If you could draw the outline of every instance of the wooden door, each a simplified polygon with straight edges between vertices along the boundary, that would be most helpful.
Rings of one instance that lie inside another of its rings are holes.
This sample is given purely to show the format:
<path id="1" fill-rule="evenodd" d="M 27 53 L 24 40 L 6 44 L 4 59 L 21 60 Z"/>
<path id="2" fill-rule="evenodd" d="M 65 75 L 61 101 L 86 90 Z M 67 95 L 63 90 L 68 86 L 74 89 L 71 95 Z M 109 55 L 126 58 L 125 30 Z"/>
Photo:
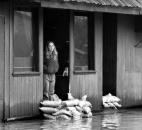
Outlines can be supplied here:
<path id="1" fill-rule="evenodd" d="M 4 23 L 4 17 L 2 16 L 0 16 L 0 120 L 4 119 L 3 118 L 3 103 L 4 97 L 3 99 L 4 95 L 4 49 L 5 51 L 4 46 L 5 38 L 4 40 L 5 34 L 4 36 L 5 32 L 4 34 L 5 30 L 4 26 L 5 28 Z"/>

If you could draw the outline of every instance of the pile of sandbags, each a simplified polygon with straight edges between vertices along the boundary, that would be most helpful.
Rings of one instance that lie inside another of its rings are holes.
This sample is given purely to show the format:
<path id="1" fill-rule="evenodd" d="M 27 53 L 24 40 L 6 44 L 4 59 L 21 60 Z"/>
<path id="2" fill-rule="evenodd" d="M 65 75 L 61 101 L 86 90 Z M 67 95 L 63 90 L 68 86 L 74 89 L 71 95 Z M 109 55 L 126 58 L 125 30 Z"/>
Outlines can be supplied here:
<path id="1" fill-rule="evenodd" d="M 92 107 L 91 103 L 85 99 L 88 97 L 86 95 L 81 98 L 79 101 L 79 99 L 75 99 L 69 92 L 68 96 L 68 100 L 64 101 L 58 100 L 51 101 L 47 100 L 45 100 L 41 102 L 40 101 L 41 107 L 39 108 L 43 115 L 46 119 L 63 119 L 80 118 L 87 118 L 92 117 L 91 107 Z"/>
<path id="2" fill-rule="evenodd" d="M 106 95 L 102 97 L 102 100 L 104 108 L 115 108 L 116 109 L 121 107 L 123 106 L 119 103 L 120 101 L 120 99 L 118 97 L 114 96 L 113 95 L 109 93 L 109 94 Z"/>

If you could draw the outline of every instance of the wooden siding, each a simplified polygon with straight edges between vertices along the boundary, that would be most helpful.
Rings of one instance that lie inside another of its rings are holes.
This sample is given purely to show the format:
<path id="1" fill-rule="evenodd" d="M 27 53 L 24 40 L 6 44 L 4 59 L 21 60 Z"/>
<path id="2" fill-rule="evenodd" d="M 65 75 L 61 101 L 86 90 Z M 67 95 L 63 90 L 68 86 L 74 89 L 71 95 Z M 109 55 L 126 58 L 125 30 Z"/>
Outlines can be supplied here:
<path id="1" fill-rule="evenodd" d="M 70 85 L 74 87 L 71 88 L 71 93 L 73 93 L 73 96 L 78 98 L 80 99 L 83 95 L 87 94 L 88 98 L 86 99 L 88 100 L 92 103 L 94 108 L 92 109 L 99 109 L 98 103 L 99 104 L 100 104 L 99 101 L 100 101 L 99 97 L 100 95 L 98 94 L 100 94 L 97 83 L 97 76 L 94 74 L 87 74 L 83 75 L 77 74 L 79 75 L 74 75 L 73 80 L 74 82 Z"/>
<path id="2" fill-rule="evenodd" d="M 4 49 L 5 35 L 4 37 L 5 32 L 4 23 L 5 21 L 4 16 L 0 16 L 0 120 L 3 119 L 3 111 L 4 105 L 3 107 L 4 103 L 3 105 L 4 101 L 4 63 L 5 65 L 4 60 L 5 56 L 3 55 L 5 54 L 4 52 L 5 50 Z"/>
<path id="3" fill-rule="evenodd" d="M 1 90 L 0 98 L 1 96 L 0 105 L 0 119 L 6 118 L 4 117 L 7 116 L 8 111 L 7 113 L 8 108 L 7 110 L 8 100 L 7 92 L 9 85 L 9 69 L 8 71 L 9 65 L 9 47 L 8 49 L 9 43 L 9 14 L 8 10 L 9 10 L 8 2 L 6 1 L 1 1 L 0 4 L 0 16 L 1 22 L 0 29 L 1 27 L 0 32 L 1 32 L 0 41 L 0 45 L 1 43 L 0 48 L 1 52 L 0 52 L 1 57 L 0 62 L 1 60 L 1 82 L 0 85 L 1 83 L 0 92 Z"/>
<path id="4" fill-rule="evenodd" d="M 103 29 L 102 14 L 100 13 L 95 13 L 95 37 L 94 35 L 95 39 L 95 60 L 96 76 L 96 82 L 97 80 L 96 84 L 98 92 L 96 91 L 94 92 L 99 94 L 98 95 L 97 99 L 98 99 L 94 107 L 96 109 L 100 109 L 102 104 L 102 54 L 103 38 Z"/>
<path id="5" fill-rule="evenodd" d="M 88 99 L 93 105 L 93 109 L 95 110 L 99 110 L 101 106 L 102 100 L 101 102 L 102 96 L 102 14 L 96 13 L 95 16 L 95 36 L 94 34 L 95 40 L 95 63 L 96 73 L 74 74 L 73 75 L 71 81 L 71 86 L 70 90 L 74 97 L 80 98 L 87 93 Z"/>
<path id="6" fill-rule="evenodd" d="M 131 106 L 142 105 L 142 67 L 141 69 L 142 61 L 142 47 L 133 47 L 141 40 L 142 34 L 142 33 L 136 33 L 135 31 L 134 20 L 134 16 L 120 15 L 118 17 L 118 38 L 117 43 L 118 41 L 117 60 L 117 89 L 118 97 L 120 97 L 122 101 L 122 105 L 125 107 Z"/>
<path id="7" fill-rule="evenodd" d="M 40 78 L 37 76 L 29 76 L 25 77 L 14 77 L 13 80 L 13 84 L 11 84 L 10 91 L 10 117 L 18 117 L 27 116 L 31 116 L 35 115 L 39 113 L 38 110 L 39 102 L 41 101 L 42 97 L 42 90 L 43 92 L 42 85 L 43 85 L 42 82 L 41 78 Z"/>

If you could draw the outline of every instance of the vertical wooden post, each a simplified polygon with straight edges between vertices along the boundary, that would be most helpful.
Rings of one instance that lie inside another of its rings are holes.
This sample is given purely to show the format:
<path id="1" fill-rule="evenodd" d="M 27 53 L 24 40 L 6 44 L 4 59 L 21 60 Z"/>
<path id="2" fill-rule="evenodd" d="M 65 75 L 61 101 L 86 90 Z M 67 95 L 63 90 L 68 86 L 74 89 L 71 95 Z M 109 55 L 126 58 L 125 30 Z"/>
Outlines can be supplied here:
<path id="1" fill-rule="evenodd" d="M 42 81 L 42 86 L 40 88 L 40 93 L 41 91 L 40 98 L 41 100 L 43 97 L 43 8 L 39 7 L 39 72 L 42 74 L 40 76 L 42 77 L 40 77 Z"/>
<path id="2" fill-rule="evenodd" d="M 103 20 L 102 13 L 95 13 L 94 16 L 95 14 L 94 18 L 95 16 L 95 21 L 94 25 L 95 23 L 94 29 L 95 33 L 94 31 L 95 43 L 95 64 L 97 80 L 96 79 L 97 92 L 94 91 L 94 93 L 98 96 L 94 97 L 98 99 L 95 100 L 97 101 L 97 105 L 95 107 L 96 111 L 97 110 L 101 108 L 102 96 L 102 66 L 103 60 L 102 62 L 103 58 L 102 60 L 103 51 L 102 48 L 103 50 Z"/>
<path id="3" fill-rule="evenodd" d="M 43 72 L 43 10 L 40 6 L 39 11 L 39 70 L 42 74 Z"/>
<path id="4" fill-rule="evenodd" d="M 69 64 L 70 70 L 69 75 L 70 73 L 69 80 L 69 92 L 71 92 L 71 85 L 73 74 L 74 59 L 74 39 L 73 34 L 74 28 L 73 30 L 74 26 L 73 15 L 73 11 L 70 11 L 70 26 L 69 30 L 70 28 L 69 34 L 70 32 L 69 36 L 70 40 L 70 46 L 69 47 L 70 53 L 68 54 L 70 54 L 69 58 L 70 56 Z"/>
<path id="5" fill-rule="evenodd" d="M 3 92 L 4 94 L 3 99 L 4 97 L 3 102 L 4 102 L 3 107 L 3 120 L 5 120 L 10 117 L 10 99 L 9 101 L 10 93 L 10 79 L 11 75 L 10 77 L 11 69 L 11 59 L 10 61 L 11 55 L 10 56 L 11 52 L 11 48 L 10 47 L 12 43 L 12 23 L 13 25 L 12 19 L 13 15 L 12 17 L 13 11 L 13 0 L 8 0 L 10 1 L 5 1 L 4 4 L 1 5 L 1 8 L 3 5 L 4 10 L 5 26 L 4 24 L 5 31 L 4 29 L 5 33 L 5 35 L 4 39 L 5 37 L 4 50 L 4 61 L 5 59 L 4 64 L 4 87 L 3 85 L 4 89 Z"/>
<path id="6" fill-rule="evenodd" d="M 13 78 L 12 73 L 14 72 L 13 68 L 14 70 L 13 63 L 13 43 L 14 39 L 13 39 L 14 25 L 14 13 L 13 15 L 14 11 L 14 1 L 12 0 L 10 0 L 10 15 L 9 13 L 10 17 L 9 23 L 10 27 L 9 29 L 10 33 L 10 35 L 9 44 L 10 42 L 9 47 L 9 51 L 10 55 L 9 53 L 10 57 L 9 56 L 10 60 L 9 58 L 10 65 L 9 68 L 10 66 L 9 71 L 10 69 L 9 75 L 10 79 L 9 84 L 10 82 L 9 87 L 9 94 L 8 93 L 9 99 L 9 109 L 8 107 L 9 111 L 9 117 L 8 117 L 9 119 L 11 115 L 10 114 L 10 108 L 12 107 L 10 103 L 10 96 L 11 98 L 10 94 L 11 96 L 12 94 L 10 90 L 10 86 L 14 85 L 13 84 Z"/>

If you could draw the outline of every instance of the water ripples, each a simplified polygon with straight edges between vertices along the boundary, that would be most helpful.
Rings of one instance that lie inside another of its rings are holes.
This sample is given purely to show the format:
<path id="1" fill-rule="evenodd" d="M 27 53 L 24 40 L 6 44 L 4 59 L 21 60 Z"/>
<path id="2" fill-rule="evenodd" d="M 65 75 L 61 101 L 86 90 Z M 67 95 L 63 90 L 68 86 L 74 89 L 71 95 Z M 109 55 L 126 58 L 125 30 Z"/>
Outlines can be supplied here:
<path id="1" fill-rule="evenodd" d="M 95 113 L 93 117 L 91 118 L 85 118 L 81 119 L 78 117 L 75 118 L 70 120 L 40 120 L 40 119 L 24 121 L 16 121 L 3 124 L 5 123 L 1 123 L 0 126 L 0 130 L 142 130 L 142 110 L 140 109 L 134 109 L 132 110 L 122 110 L 114 112 L 111 111 L 106 113 L 107 112 L 101 113 Z"/>

